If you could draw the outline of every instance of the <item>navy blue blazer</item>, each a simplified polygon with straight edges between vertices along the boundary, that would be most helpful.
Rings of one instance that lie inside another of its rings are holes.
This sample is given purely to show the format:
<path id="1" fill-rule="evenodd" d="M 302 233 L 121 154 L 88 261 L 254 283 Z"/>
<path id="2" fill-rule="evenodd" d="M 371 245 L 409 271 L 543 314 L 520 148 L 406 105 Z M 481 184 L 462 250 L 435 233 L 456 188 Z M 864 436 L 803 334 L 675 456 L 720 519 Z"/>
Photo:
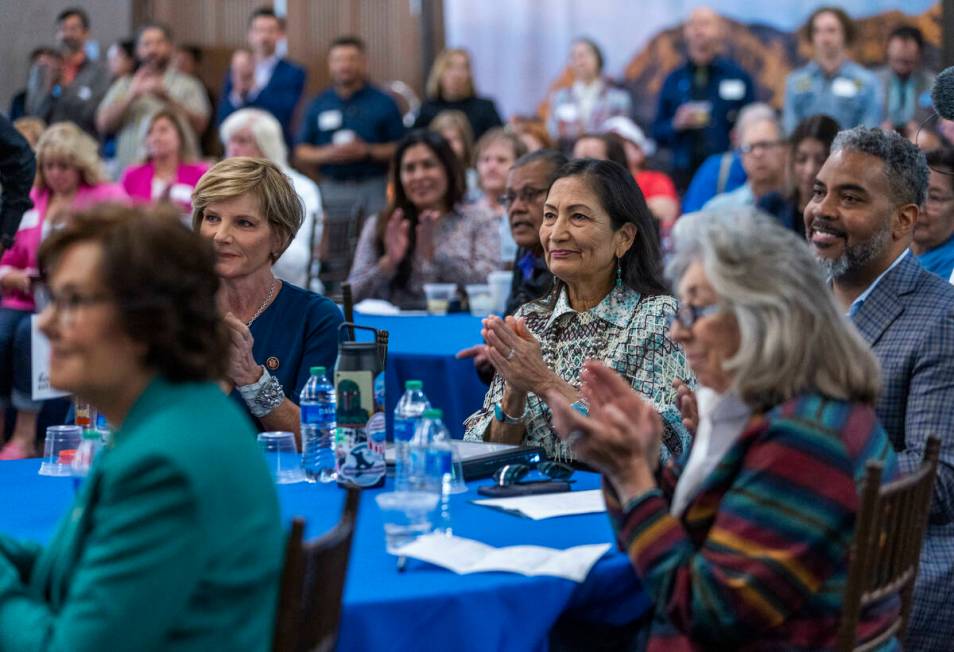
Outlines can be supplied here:
<path id="1" fill-rule="evenodd" d="M 884 276 L 853 317 L 854 323 L 879 360 L 882 374 L 882 393 L 876 405 L 877 414 L 896 450 L 900 469 L 906 473 L 919 466 L 928 435 L 935 434 L 941 438 L 942 445 L 929 523 L 921 555 L 918 580 L 915 588 L 905 648 L 919 651 L 950 650 L 950 642 L 954 636 L 954 612 L 950 607 L 950 597 L 954 592 L 954 286 L 923 269 L 911 253 Z"/>
<path id="2" fill-rule="evenodd" d="M 295 110 L 302 96 L 306 80 L 306 70 L 282 57 L 277 63 L 267 84 L 255 98 L 239 105 L 234 105 L 231 98 L 232 86 L 231 75 L 227 74 L 218 106 L 217 125 L 221 124 L 231 113 L 242 108 L 259 108 L 269 112 L 281 123 L 286 143 L 290 148 L 293 144 L 293 130 L 292 126 Z"/>

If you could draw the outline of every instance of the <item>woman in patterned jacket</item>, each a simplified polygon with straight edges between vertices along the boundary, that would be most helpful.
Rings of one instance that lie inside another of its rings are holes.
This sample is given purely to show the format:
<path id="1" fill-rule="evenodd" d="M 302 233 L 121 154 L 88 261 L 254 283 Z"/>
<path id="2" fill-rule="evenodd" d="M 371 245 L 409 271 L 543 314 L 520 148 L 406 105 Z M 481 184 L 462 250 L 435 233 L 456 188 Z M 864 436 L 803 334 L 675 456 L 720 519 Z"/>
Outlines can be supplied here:
<path id="1" fill-rule="evenodd" d="M 590 417 L 579 416 L 561 397 L 548 395 L 558 431 L 567 437 L 576 455 L 604 472 L 604 495 L 619 540 L 656 605 L 648 650 L 834 650 L 847 574 L 849 548 L 860 503 L 856 486 L 869 460 L 883 461 L 888 481 L 896 474 L 897 460 L 873 408 L 880 384 L 878 363 L 864 342 L 841 313 L 804 241 L 768 217 L 746 209 L 734 213 L 702 214 L 680 219 L 674 230 L 676 250 L 671 266 L 682 302 L 670 335 L 683 346 L 698 381 L 698 423 L 690 454 L 658 471 L 656 451 L 663 428 L 653 410 L 602 364 L 588 362 L 583 370 L 583 394 L 590 399 Z M 891 594 L 861 615 L 858 638 L 878 650 L 899 649 L 886 627 L 898 612 L 898 596 Z"/>
<path id="2" fill-rule="evenodd" d="M 692 379 L 682 349 L 667 335 L 668 323 L 676 311 L 676 300 L 667 294 L 662 277 L 660 249 L 651 215 L 631 175 L 617 163 L 582 158 L 565 164 L 548 191 L 540 233 L 546 262 L 556 281 L 549 297 L 522 306 L 513 317 L 485 319 L 482 333 L 489 357 L 497 372 L 481 409 L 465 421 L 466 439 L 543 446 L 551 458 L 574 460 L 573 452 L 557 438 L 551 424 L 551 416 L 545 395 L 552 391 L 567 399 L 580 412 L 586 414 L 588 399 L 580 393 L 580 373 L 584 361 L 598 358 L 617 371 L 658 410 L 666 424 L 661 459 L 680 455 L 689 439 L 677 409 L 674 382 Z"/>

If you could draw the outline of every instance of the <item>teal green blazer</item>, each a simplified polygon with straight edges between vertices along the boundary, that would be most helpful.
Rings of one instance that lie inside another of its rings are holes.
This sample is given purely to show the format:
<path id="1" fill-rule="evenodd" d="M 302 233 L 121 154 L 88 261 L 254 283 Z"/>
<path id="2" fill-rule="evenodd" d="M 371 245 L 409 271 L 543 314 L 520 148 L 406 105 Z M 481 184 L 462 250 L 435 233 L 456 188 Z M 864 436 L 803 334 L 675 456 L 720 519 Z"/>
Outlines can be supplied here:
<path id="1" fill-rule="evenodd" d="M 0 650 L 7 652 L 68 651 L 72 652 L 268 650 L 271 643 L 284 541 L 275 489 L 248 418 L 213 384 L 173 384 L 157 378 L 149 386 L 130 411 L 113 444 L 99 455 L 75 502 L 46 549 L 0 536 Z"/>

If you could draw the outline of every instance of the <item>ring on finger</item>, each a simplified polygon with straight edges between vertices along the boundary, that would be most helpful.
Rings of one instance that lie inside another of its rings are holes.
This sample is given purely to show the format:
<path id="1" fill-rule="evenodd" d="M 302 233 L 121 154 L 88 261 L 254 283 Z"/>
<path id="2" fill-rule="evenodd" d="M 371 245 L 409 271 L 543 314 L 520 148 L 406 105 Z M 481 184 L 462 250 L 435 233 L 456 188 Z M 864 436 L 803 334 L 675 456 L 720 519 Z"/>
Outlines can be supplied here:
<path id="1" fill-rule="evenodd" d="M 512 346 L 506 356 L 506 358 L 508 361 L 512 359 L 514 355 L 515 351 L 515 350 Z"/>

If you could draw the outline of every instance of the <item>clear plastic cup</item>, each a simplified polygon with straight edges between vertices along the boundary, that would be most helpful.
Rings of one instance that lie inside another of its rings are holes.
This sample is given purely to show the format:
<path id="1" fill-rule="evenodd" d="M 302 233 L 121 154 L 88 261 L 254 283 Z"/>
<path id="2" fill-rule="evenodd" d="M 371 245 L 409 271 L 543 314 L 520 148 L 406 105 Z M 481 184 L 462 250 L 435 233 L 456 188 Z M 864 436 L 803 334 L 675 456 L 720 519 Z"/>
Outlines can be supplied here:
<path id="1" fill-rule="evenodd" d="M 462 461 L 458 446 L 454 442 L 452 457 L 452 478 L 450 490 L 450 494 L 455 494 L 464 493 L 468 491 L 463 472 Z"/>
<path id="2" fill-rule="evenodd" d="M 267 464 L 276 484 L 287 484 L 307 481 L 301 465 L 301 458 L 299 454 L 293 432 L 273 431 L 271 432 L 263 432 L 258 435 L 257 440 L 266 459 Z"/>
<path id="3" fill-rule="evenodd" d="M 450 301 L 455 297 L 457 286 L 452 283 L 428 283 L 423 285 L 427 303 L 427 310 L 429 314 L 438 315 L 443 315 L 447 314 Z"/>
<path id="4" fill-rule="evenodd" d="M 384 526 L 386 550 L 391 554 L 397 554 L 398 549 L 432 530 L 433 526 L 429 518 L 431 512 L 436 508 L 438 501 L 438 494 L 433 492 L 415 491 L 397 491 L 378 494 L 375 499 L 382 512 Z"/>
<path id="5" fill-rule="evenodd" d="M 476 317 L 484 317 L 494 312 L 495 304 L 490 284 L 470 284 L 465 286 L 467 294 L 471 314 Z"/>
<path id="6" fill-rule="evenodd" d="M 48 476 L 72 476 L 72 469 L 71 465 L 73 457 L 82 439 L 82 428 L 77 425 L 63 425 L 59 426 L 51 426 L 46 429 L 43 460 L 38 474 Z"/>
<path id="7" fill-rule="evenodd" d="M 487 280 L 493 300 L 493 312 L 502 313 L 506 310 L 506 303 L 510 293 L 511 285 L 513 276 L 511 271 L 493 271 L 488 275 Z"/>

